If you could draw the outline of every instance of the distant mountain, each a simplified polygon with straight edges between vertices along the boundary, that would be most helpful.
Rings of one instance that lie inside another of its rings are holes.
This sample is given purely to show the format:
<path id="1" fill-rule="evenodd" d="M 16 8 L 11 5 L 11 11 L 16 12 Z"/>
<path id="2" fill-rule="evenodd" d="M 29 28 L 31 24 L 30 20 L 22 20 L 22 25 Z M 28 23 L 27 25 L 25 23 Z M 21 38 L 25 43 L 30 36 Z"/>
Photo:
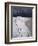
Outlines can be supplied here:
<path id="1" fill-rule="evenodd" d="M 14 17 L 20 16 L 25 17 L 32 17 L 32 8 L 30 7 L 21 7 L 13 6 L 15 7 L 11 7 L 11 15 Z"/>

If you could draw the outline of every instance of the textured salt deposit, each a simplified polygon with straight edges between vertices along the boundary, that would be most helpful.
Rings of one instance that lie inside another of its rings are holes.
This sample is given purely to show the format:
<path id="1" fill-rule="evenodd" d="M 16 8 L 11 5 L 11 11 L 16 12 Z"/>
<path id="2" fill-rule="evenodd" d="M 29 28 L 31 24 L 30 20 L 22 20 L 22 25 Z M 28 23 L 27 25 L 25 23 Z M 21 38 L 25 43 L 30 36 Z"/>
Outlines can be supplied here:
<path id="1" fill-rule="evenodd" d="M 13 26 L 12 31 L 12 36 L 13 38 L 22 37 L 30 37 L 32 34 L 32 18 L 30 17 L 23 17 L 19 16 L 21 17 L 17 16 L 19 17 L 13 17 L 12 20 L 12 28 Z"/>

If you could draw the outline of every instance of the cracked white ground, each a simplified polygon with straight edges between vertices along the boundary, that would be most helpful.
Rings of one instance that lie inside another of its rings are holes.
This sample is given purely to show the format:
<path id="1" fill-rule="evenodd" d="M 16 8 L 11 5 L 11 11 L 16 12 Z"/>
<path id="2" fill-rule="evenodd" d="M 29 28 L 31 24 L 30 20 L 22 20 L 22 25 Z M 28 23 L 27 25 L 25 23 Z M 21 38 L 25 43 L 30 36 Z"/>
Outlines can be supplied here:
<path id="1" fill-rule="evenodd" d="M 22 37 L 28 37 L 32 36 L 32 18 L 30 17 L 23 17 L 19 16 L 17 17 L 13 17 L 12 20 L 12 36 L 13 38 Z"/>

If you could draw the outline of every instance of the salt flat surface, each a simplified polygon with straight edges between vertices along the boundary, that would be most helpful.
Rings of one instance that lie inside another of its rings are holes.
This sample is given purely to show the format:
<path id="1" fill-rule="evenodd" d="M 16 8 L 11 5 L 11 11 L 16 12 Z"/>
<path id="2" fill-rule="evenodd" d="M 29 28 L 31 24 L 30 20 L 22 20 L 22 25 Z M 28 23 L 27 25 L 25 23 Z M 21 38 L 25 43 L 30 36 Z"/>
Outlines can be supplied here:
<path id="1" fill-rule="evenodd" d="M 21 17 L 17 16 L 19 17 L 13 17 L 12 20 L 12 36 L 13 38 L 22 37 L 28 37 L 32 36 L 32 18 L 30 17 Z"/>

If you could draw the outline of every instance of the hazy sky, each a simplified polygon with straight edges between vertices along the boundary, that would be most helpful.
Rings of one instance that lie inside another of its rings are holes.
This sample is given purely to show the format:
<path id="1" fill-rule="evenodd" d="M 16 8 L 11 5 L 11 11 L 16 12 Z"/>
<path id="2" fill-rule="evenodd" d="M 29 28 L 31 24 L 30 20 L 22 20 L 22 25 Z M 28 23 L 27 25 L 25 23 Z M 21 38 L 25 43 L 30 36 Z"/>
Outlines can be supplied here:
<path id="1" fill-rule="evenodd" d="M 20 16 L 25 17 L 32 17 L 32 8 L 28 7 L 30 8 L 25 7 L 21 7 L 13 6 L 11 8 L 11 15 L 14 17 Z"/>

